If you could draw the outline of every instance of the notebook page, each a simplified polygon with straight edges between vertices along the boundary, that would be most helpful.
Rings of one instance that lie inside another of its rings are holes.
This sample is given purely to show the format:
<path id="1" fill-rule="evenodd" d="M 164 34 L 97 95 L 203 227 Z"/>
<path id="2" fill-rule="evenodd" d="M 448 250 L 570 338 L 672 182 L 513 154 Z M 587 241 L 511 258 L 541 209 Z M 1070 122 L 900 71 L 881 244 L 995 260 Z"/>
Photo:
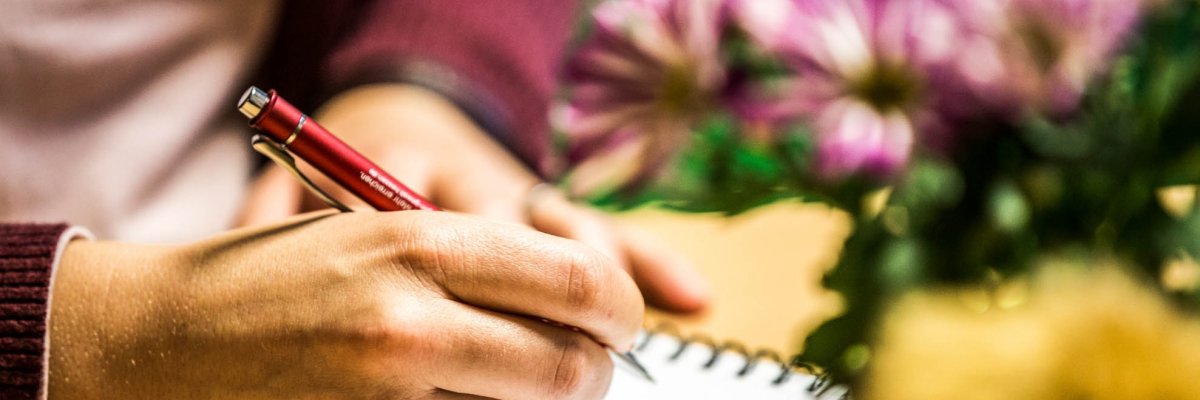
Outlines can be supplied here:
<path id="1" fill-rule="evenodd" d="M 638 343 L 649 339 L 645 346 L 635 351 L 635 355 L 655 379 L 655 383 L 646 381 L 619 361 L 613 360 L 616 367 L 606 399 L 621 400 L 656 399 L 790 399 L 832 400 L 840 398 L 846 391 L 839 387 L 832 388 L 819 395 L 809 390 L 816 377 L 798 373 L 789 375 L 787 380 L 779 384 L 774 383 L 782 371 L 778 364 L 767 360 L 759 361 L 745 376 L 737 376 L 748 360 L 740 353 L 729 351 L 722 352 L 710 367 L 704 367 L 712 358 L 713 349 L 704 344 L 692 343 L 672 361 L 682 343 L 680 339 L 670 335 L 660 334 L 649 336 L 643 333 Z"/>

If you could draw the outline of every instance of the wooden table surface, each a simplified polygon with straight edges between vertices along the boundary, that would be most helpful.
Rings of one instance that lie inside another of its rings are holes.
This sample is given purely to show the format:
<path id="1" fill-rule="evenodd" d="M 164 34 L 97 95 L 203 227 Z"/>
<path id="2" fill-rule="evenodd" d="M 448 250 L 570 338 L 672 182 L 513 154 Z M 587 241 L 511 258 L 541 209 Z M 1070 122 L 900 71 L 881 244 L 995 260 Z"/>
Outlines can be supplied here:
<path id="1" fill-rule="evenodd" d="M 702 274 L 709 278 L 715 297 L 713 306 L 701 315 L 682 318 L 652 311 L 648 317 L 650 323 L 666 320 L 680 327 L 684 333 L 703 333 L 718 341 L 737 339 L 751 349 L 766 348 L 789 354 L 799 350 L 804 336 L 839 309 L 839 297 L 821 288 L 820 276 L 834 265 L 843 240 L 849 232 L 848 216 L 821 205 L 784 202 L 759 208 L 735 217 L 724 217 L 713 214 L 683 214 L 654 209 L 641 209 L 616 215 L 620 222 L 654 233 L 673 247 L 692 257 Z"/>

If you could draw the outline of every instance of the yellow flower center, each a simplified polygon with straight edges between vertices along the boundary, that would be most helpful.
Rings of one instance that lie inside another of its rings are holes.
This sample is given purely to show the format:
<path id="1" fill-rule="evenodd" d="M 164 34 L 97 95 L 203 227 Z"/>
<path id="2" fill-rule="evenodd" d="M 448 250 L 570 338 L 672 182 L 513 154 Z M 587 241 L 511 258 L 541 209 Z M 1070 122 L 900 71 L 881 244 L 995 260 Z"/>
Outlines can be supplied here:
<path id="1" fill-rule="evenodd" d="M 695 74 L 694 68 L 686 65 L 681 65 L 665 69 L 659 96 L 659 103 L 662 108 L 673 113 L 691 113 L 701 111 L 707 102 L 707 96 L 702 92 L 693 78 Z"/>
<path id="2" fill-rule="evenodd" d="M 1026 45 L 1030 56 L 1042 72 L 1049 71 L 1056 65 L 1064 50 L 1064 45 L 1058 37 L 1050 32 L 1050 28 L 1038 21 L 1030 21 L 1018 27 L 1018 35 L 1025 40 L 1021 41 Z"/>
<path id="3" fill-rule="evenodd" d="M 908 68 L 894 63 L 882 62 L 876 62 L 860 79 L 854 80 L 850 86 L 850 93 L 856 97 L 864 100 L 875 108 L 881 110 L 896 108 L 904 108 L 910 105 L 920 97 L 921 83 L 917 76 Z"/>

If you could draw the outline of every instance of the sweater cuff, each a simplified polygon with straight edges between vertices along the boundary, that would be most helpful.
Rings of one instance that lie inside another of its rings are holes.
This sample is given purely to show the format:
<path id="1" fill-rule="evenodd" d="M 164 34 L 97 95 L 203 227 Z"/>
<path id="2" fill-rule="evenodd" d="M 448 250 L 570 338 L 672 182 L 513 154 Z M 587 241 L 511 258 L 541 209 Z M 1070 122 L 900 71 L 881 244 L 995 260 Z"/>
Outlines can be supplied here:
<path id="1" fill-rule="evenodd" d="M 50 290 L 54 268 L 67 242 L 72 238 L 86 235 L 82 230 L 71 229 L 65 224 L 0 224 L 0 399 L 44 399 L 48 361 L 48 326 Z"/>

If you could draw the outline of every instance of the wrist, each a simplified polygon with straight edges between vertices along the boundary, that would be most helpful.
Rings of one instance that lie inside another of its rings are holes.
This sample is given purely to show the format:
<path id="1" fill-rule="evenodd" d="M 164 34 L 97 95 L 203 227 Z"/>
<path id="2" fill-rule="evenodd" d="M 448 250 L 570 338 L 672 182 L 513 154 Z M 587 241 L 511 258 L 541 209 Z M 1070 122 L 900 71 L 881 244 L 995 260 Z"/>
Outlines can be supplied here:
<path id="1" fill-rule="evenodd" d="M 163 315 L 165 284 L 173 273 L 161 260 L 165 247 L 74 239 L 66 245 L 59 263 L 51 293 L 53 299 L 48 329 L 50 339 L 48 389 L 53 397 L 74 399 L 127 397 L 136 383 L 137 360 L 147 356 L 142 350 L 147 343 L 159 339 L 160 324 L 171 320 Z"/>

